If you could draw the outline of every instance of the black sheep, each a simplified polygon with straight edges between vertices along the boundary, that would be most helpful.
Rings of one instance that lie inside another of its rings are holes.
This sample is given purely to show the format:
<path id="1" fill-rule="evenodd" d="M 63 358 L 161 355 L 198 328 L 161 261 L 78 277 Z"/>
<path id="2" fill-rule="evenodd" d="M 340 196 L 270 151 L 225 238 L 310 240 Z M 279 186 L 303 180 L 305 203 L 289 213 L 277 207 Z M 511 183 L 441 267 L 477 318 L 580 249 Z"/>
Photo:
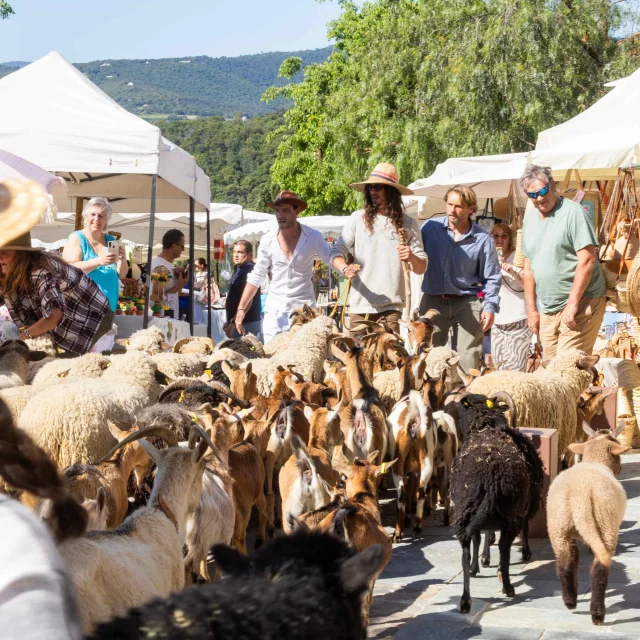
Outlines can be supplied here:
<path id="1" fill-rule="evenodd" d="M 237 551 L 223 545 L 217 545 L 212 549 L 216 562 L 230 577 L 221 582 L 190 588 L 131 610 L 126 617 L 113 620 L 96 628 L 93 639 L 127 640 L 162 637 L 171 640 L 232 638 L 240 640 L 260 639 L 304 638 L 310 640 L 362 639 L 366 637 L 366 629 L 362 619 L 362 603 L 371 577 L 379 571 L 383 558 L 382 548 L 378 544 L 358 554 L 344 542 L 329 534 L 301 532 L 274 539 L 252 558 L 240 555 Z"/>
<path id="2" fill-rule="evenodd" d="M 506 595 L 512 597 L 515 593 L 509 578 L 509 563 L 510 551 L 514 538 L 523 531 L 523 558 L 530 559 L 527 534 L 529 520 L 537 512 L 541 499 L 543 472 L 542 463 L 532 443 L 521 433 L 507 425 L 504 410 L 511 408 L 513 422 L 515 411 L 512 400 L 504 393 L 493 399 L 469 393 L 460 400 L 460 426 L 465 440 L 453 464 L 450 493 L 454 508 L 454 531 L 460 542 L 463 550 L 464 589 L 460 605 L 461 613 L 470 612 L 471 604 L 469 577 L 478 573 L 478 553 L 482 531 L 500 531 L 499 549 L 500 553 L 499 575 Z M 471 541 L 473 544 L 473 563 L 470 556 Z M 503 398 L 508 407 L 499 403 Z"/>

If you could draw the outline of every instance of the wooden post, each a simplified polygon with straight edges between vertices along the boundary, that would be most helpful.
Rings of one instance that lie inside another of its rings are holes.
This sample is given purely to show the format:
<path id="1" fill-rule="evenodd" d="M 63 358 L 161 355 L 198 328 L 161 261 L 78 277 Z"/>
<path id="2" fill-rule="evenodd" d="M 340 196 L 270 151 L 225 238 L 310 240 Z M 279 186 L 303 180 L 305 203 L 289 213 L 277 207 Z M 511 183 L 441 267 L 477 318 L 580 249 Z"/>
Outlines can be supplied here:
<path id="1" fill-rule="evenodd" d="M 82 213 L 84 205 L 84 197 L 76 197 L 76 203 L 75 226 L 75 230 L 79 230 L 83 229 L 83 222 Z"/>
<path id="2" fill-rule="evenodd" d="M 211 279 L 215 278 L 213 267 L 211 260 L 210 225 L 210 212 L 207 210 L 206 231 L 206 240 L 207 260 L 208 278 Z M 210 298 L 211 292 L 209 283 L 208 282 L 207 291 L 208 293 L 207 298 L 207 336 L 211 339 L 212 329 L 212 319 L 211 296 Z"/>
<path id="3" fill-rule="evenodd" d="M 195 199 L 190 197 L 189 202 L 190 206 L 189 235 L 190 250 L 189 251 L 189 284 L 190 284 L 188 305 L 190 320 L 190 335 L 194 336 L 194 295 L 195 249 L 194 245 L 195 239 Z"/>

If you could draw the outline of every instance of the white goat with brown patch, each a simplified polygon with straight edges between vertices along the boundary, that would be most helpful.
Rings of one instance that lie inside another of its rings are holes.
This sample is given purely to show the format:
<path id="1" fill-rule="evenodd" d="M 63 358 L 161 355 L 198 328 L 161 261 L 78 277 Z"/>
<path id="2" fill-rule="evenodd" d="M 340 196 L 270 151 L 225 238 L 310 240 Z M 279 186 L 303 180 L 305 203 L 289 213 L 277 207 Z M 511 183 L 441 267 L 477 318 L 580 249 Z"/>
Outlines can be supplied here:
<path id="1" fill-rule="evenodd" d="M 293 454 L 281 469 L 279 476 L 279 485 L 282 502 L 283 526 L 285 533 L 289 532 L 289 516 L 298 517 L 300 514 L 320 508 L 331 500 L 331 489 L 335 487 L 339 479 L 339 473 L 332 468 L 331 463 L 330 450 L 342 444 L 343 436 L 340 426 L 339 406 L 334 409 L 319 408 L 314 411 L 310 419 L 310 433 L 308 446 L 297 436 L 292 437 Z"/>

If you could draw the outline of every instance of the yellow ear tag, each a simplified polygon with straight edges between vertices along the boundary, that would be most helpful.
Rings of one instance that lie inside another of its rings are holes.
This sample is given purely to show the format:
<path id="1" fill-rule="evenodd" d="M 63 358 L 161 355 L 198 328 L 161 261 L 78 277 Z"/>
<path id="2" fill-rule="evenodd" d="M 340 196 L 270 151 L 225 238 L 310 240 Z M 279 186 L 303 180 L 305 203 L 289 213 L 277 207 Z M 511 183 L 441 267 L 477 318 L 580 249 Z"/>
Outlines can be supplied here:
<path id="1" fill-rule="evenodd" d="M 486 400 L 486 406 L 491 409 L 492 408 L 494 407 L 494 402 L 490 400 Z"/>
<path id="2" fill-rule="evenodd" d="M 210 369 L 205 369 L 204 373 L 209 376 L 212 377 L 212 370 Z"/>
<path id="3" fill-rule="evenodd" d="M 128 340 L 129 339 L 125 340 L 125 345 L 128 346 L 130 345 L 130 341 Z"/>
<path id="4" fill-rule="evenodd" d="M 387 472 L 389 467 L 388 463 L 384 462 L 381 465 L 381 472 L 380 470 L 381 475 L 383 475 Z"/>
<path id="5" fill-rule="evenodd" d="M 184 395 L 184 391 L 182 391 L 178 399 L 178 403 L 182 403 L 183 401 Z"/>
<path id="6" fill-rule="evenodd" d="M 191 413 L 191 418 L 193 422 L 198 422 L 198 419 L 195 413 Z"/>

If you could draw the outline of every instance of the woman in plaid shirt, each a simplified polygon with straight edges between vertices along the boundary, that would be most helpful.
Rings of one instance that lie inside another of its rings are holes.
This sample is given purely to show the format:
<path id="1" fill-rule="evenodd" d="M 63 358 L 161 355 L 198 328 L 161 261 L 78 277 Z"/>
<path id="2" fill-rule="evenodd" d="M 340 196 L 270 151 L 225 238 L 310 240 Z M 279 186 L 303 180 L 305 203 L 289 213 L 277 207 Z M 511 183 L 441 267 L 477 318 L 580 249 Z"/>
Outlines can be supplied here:
<path id="1" fill-rule="evenodd" d="M 26 233 L 13 241 L 11 245 L 0 247 L 0 291 L 12 319 L 22 330 L 20 339 L 34 338 L 49 332 L 57 348 L 77 354 L 87 353 L 100 337 L 112 327 L 114 315 L 107 299 L 95 283 L 79 269 L 68 264 L 56 256 L 31 247 L 30 233 Z"/>

